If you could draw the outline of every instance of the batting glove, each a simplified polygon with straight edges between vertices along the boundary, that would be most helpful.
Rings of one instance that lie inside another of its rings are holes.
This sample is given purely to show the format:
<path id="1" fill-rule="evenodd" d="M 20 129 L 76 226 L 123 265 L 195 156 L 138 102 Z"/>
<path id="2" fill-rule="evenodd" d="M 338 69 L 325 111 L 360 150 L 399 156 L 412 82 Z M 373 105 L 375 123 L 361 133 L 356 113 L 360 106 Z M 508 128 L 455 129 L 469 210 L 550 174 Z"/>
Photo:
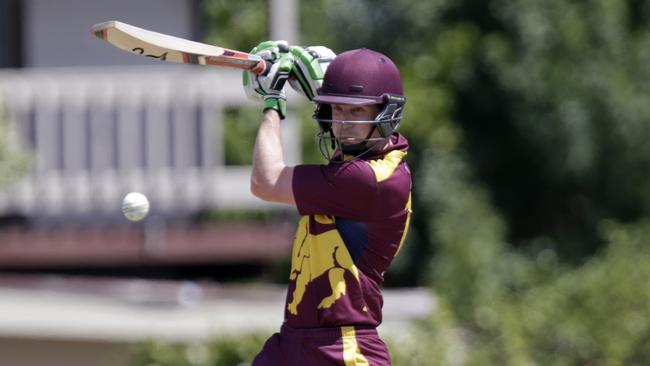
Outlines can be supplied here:
<path id="1" fill-rule="evenodd" d="M 317 94 L 318 89 L 321 87 L 327 68 L 337 55 L 330 49 L 323 46 L 312 46 L 304 48 L 297 46 L 291 46 L 290 51 L 295 60 L 289 81 L 292 88 L 298 92 L 304 95 L 311 101 Z"/>
<path id="2" fill-rule="evenodd" d="M 289 48 L 286 41 L 264 41 L 257 46 L 250 52 L 262 57 L 267 63 L 268 69 L 261 75 L 257 75 L 248 71 L 243 71 L 243 85 L 247 96 L 251 99 L 264 102 L 264 110 L 273 109 L 277 111 L 281 119 L 284 119 L 286 115 L 286 98 L 283 88 L 290 75 L 294 61 L 294 56 L 289 52 Z"/>

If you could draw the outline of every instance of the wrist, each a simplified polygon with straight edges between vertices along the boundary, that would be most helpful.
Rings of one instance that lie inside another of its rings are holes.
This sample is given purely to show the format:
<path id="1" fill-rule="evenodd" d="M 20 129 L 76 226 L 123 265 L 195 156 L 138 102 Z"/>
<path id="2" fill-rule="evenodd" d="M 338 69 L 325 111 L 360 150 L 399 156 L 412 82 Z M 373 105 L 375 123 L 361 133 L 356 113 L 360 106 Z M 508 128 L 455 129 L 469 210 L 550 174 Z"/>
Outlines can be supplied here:
<path id="1" fill-rule="evenodd" d="M 275 111 L 278 115 L 280 119 L 284 119 L 286 115 L 286 100 L 282 98 L 267 97 L 265 97 L 263 110 L 265 114 L 269 111 Z"/>
<path id="2" fill-rule="evenodd" d="M 280 113 L 277 110 L 270 108 L 263 110 L 263 121 L 268 121 L 266 120 L 273 121 L 278 121 L 278 123 L 281 119 Z"/>

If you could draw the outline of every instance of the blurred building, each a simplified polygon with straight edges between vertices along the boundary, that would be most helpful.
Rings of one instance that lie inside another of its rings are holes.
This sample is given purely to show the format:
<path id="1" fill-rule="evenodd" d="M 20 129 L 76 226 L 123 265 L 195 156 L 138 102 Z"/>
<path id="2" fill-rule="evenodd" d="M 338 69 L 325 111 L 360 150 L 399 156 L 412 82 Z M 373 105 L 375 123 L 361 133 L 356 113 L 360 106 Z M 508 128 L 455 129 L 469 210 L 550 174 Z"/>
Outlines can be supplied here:
<path id="1" fill-rule="evenodd" d="M 226 165 L 224 112 L 237 108 L 260 108 L 244 98 L 239 72 L 165 63 L 125 53 L 90 36 L 92 24 L 114 19 L 164 33 L 200 41 L 204 30 L 199 0 L 0 0 L 0 108 L 6 115 L 13 144 L 25 149 L 30 156 L 29 173 L 10 186 L 0 187 L 0 365 L 27 366 L 127 365 L 131 344 L 149 340 L 200 343 L 237 332 L 275 331 L 282 321 L 285 287 L 229 286 L 207 281 L 162 281 L 11 274 L 7 272 L 73 271 L 90 274 L 103 269 L 138 277 L 157 269 L 172 274 L 174 268 L 208 268 L 217 278 L 289 255 L 294 226 L 284 220 L 268 223 L 225 222 L 202 219 L 207 216 L 223 216 L 226 212 L 277 208 L 254 198 L 249 192 L 250 167 Z M 410 321 L 427 316 L 436 305 L 426 290 L 386 291 L 383 332 L 403 333 Z M 297 41 L 297 0 L 269 0 L 270 38 Z M 136 224 L 125 221 L 120 210 L 121 198 L 130 191 L 141 191 L 150 198 L 152 209 L 148 218 Z M 299 122 L 291 111 L 282 126 L 286 160 L 291 164 L 301 161 Z"/>
<path id="2" fill-rule="evenodd" d="M 237 71 L 164 63 L 123 52 L 91 36 L 90 27 L 95 23 L 114 19 L 176 36 L 200 41 L 203 30 L 200 0 L 116 0 L 109 2 L 81 0 L 0 0 L 0 98 L 16 144 L 27 149 L 31 156 L 30 173 L 14 185 L 0 188 L 0 269 L 43 269 L 136 266 L 163 266 L 266 261 L 288 255 L 293 227 L 280 223 L 261 225 L 223 223 L 201 219 L 208 213 L 274 208 L 251 196 L 249 189 L 250 166 L 226 166 L 224 152 L 226 131 L 223 123 L 225 110 L 256 106 L 246 100 Z M 152 207 L 149 217 L 141 223 L 128 223 L 120 213 L 121 198 L 130 191 L 140 191 L 149 197 Z M 277 8 L 282 7 L 284 20 L 273 19 L 271 34 L 274 38 L 295 39 L 295 21 L 285 11 L 294 1 L 271 1 L 270 14 L 280 14 Z M 287 160 L 291 163 L 300 162 L 299 123 L 292 115 L 283 125 Z"/>

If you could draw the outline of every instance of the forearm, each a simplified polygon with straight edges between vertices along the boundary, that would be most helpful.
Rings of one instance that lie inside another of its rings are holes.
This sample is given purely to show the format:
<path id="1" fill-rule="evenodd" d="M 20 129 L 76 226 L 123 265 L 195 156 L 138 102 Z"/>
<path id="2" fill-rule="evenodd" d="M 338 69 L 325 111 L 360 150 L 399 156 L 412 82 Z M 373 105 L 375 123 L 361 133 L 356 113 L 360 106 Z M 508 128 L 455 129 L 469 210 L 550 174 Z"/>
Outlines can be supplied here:
<path id="1" fill-rule="evenodd" d="M 280 133 L 280 120 L 278 114 L 271 110 L 268 110 L 264 113 L 262 122 L 259 128 L 254 149 L 253 158 L 252 187 L 258 187 L 273 186 L 277 180 L 281 171 L 284 166 L 283 151 L 281 144 Z"/>
<path id="2" fill-rule="evenodd" d="M 253 166 L 251 180 L 251 190 L 253 194 L 260 198 L 268 201 L 281 202 L 293 205 L 294 201 L 291 186 L 291 182 L 293 169 L 285 165 L 284 161 L 280 135 L 280 125 L 281 121 L 277 112 L 273 110 L 267 110 L 264 114 L 257 136 L 253 154 Z"/>

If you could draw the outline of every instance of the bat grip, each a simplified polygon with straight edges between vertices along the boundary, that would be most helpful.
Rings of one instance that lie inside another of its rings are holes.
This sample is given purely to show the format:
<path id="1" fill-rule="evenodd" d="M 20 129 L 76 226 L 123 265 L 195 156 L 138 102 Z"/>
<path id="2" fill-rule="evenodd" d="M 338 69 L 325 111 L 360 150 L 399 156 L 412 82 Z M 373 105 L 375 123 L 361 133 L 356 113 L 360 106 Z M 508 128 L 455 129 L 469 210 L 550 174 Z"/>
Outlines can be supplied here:
<path id="1" fill-rule="evenodd" d="M 263 59 L 258 62 L 258 64 L 254 66 L 251 70 L 254 74 L 259 75 L 266 75 L 272 66 L 272 62 Z"/>

